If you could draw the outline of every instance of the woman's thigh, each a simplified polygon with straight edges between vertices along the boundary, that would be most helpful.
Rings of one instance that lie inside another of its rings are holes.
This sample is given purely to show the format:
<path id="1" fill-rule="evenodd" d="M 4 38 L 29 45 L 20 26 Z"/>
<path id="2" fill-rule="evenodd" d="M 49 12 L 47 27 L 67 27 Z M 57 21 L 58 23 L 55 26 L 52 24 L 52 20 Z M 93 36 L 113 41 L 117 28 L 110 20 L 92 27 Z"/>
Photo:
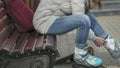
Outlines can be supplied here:
<path id="1" fill-rule="evenodd" d="M 81 27 L 81 28 L 85 26 L 84 25 L 86 22 L 89 26 L 90 22 L 89 24 L 89 20 L 88 16 L 83 14 L 84 15 L 74 15 L 66 16 L 56 19 L 55 21 L 51 26 L 48 31 L 48 34 L 61 34 L 66 33 L 75 29 Z"/>

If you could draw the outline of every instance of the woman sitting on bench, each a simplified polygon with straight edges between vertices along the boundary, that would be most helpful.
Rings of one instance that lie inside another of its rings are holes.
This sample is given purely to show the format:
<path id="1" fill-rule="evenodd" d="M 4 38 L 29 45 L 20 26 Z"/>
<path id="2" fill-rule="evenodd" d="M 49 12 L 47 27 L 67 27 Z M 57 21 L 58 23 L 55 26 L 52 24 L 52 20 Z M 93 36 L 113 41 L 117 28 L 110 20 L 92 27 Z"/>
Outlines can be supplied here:
<path id="1" fill-rule="evenodd" d="M 113 58 L 117 58 L 120 57 L 120 49 L 116 47 L 116 42 L 115 41 L 112 37 L 113 36 L 108 35 L 100 25 L 92 13 L 89 12 L 89 10 L 91 7 L 91 3 L 97 5 L 100 9 L 101 5 L 101 0 L 41 0 L 41 1 L 35 13 L 33 21 L 34 28 L 39 32 L 43 34 L 52 34 L 57 35 L 66 33 L 75 29 L 77 30 L 76 34 L 76 38 L 75 42 L 76 44 L 74 52 L 74 61 L 78 64 L 83 65 L 89 67 L 97 67 L 102 65 L 102 59 L 98 57 L 96 57 L 88 53 L 88 48 L 87 41 L 89 35 L 89 39 L 93 41 L 94 42 L 96 46 L 100 47 L 100 46 L 104 45 L 104 46 L 110 53 Z M 117 44 L 117 46 L 119 46 L 120 48 L 120 44 Z M 118 54 L 117 55 L 117 56 L 114 55 Z"/>

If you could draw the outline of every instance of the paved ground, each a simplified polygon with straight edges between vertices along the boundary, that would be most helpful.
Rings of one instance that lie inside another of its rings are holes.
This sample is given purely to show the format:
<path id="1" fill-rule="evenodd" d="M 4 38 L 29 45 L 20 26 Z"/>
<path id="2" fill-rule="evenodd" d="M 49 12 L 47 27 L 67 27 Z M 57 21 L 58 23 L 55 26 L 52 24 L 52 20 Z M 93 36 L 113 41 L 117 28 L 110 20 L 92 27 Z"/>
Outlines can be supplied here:
<path id="1" fill-rule="evenodd" d="M 111 34 L 116 40 L 120 41 L 120 35 L 119 37 L 120 31 L 120 15 L 116 15 L 118 16 L 103 16 L 97 17 L 98 20 L 108 34 Z M 72 31 L 72 32 L 62 35 L 58 36 L 58 48 L 61 54 L 61 56 L 60 58 L 57 59 L 60 59 L 61 57 L 64 57 L 73 53 L 74 47 L 74 41 L 75 31 Z M 90 42 L 89 41 L 89 45 L 93 45 L 92 47 L 95 49 L 95 55 L 101 57 L 103 59 L 103 63 L 106 67 L 107 65 L 107 68 L 120 68 L 120 62 L 116 59 L 112 59 L 108 52 L 107 51 L 104 47 L 98 48 L 92 44 L 94 43 Z M 53 67 L 55 68 L 72 68 L 72 62 L 65 62 L 67 63 L 58 64 Z"/>

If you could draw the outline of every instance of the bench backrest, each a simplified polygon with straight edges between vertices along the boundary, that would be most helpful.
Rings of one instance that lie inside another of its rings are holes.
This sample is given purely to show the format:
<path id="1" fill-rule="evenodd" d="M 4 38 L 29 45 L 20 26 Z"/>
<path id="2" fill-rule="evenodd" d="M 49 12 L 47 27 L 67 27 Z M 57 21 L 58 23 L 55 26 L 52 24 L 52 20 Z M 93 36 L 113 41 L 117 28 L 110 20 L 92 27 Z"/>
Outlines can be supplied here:
<path id="1" fill-rule="evenodd" d="M 35 11 L 40 1 L 41 0 L 24 0 L 25 3 L 34 11 Z"/>
<path id="2" fill-rule="evenodd" d="M 6 53 L 9 54 L 20 54 L 25 52 L 25 53 L 27 52 L 28 53 L 35 50 L 40 50 L 45 48 L 46 49 L 51 49 L 55 51 L 56 52 L 56 55 L 59 56 L 59 53 L 56 51 L 54 50 L 56 50 L 56 40 L 55 36 L 48 35 L 46 36 L 42 35 L 35 31 L 34 31 L 30 33 L 19 33 L 16 29 L 15 25 L 13 23 L 7 15 L 4 8 L 3 9 L 3 4 L 1 0 L 0 1 L 0 54 Z M 24 0 L 27 5 L 32 9 L 35 11 L 37 7 L 38 3 L 39 5 L 40 0 Z"/>
<path id="3" fill-rule="evenodd" d="M 3 2 L 0 0 L 0 45 L 2 45 L 3 41 L 4 41 L 13 33 L 15 33 L 13 32 L 17 29 L 16 28 L 12 22 L 11 24 L 11 21 L 7 15 L 5 9 L 3 7 Z M 24 1 L 31 9 L 35 11 L 40 1 L 41 0 L 24 0 Z"/>

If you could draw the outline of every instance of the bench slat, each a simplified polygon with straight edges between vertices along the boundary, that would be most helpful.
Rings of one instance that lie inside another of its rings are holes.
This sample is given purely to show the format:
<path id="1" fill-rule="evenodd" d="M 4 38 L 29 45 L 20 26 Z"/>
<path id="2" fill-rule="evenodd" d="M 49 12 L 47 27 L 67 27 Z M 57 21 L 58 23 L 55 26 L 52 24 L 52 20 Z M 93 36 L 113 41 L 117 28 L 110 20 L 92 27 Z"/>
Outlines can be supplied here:
<path id="1" fill-rule="evenodd" d="M 37 41 L 35 45 L 35 50 L 38 50 L 43 49 L 43 46 L 42 46 L 44 42 L 44 35 L 40 34 L 39 35 L 37 39 Z"/>
<path id="2" fill-rule="evenodd" d="M 47 35 L 46 38 L 46 44 L 45 42 L 44 46 L 46 49 L 50 49 L 55 50 L 56 44 L 56 40 L 54 35 Z"/>
<path id="3" fill-rule="evenodd" d="M 14 32 L 15 28 L 15 26 L 14 28 L 12 24 L 10 24 L 10 25 L 5 27 L 5 28 L 0 34 L 0 45 L 2 45 L 5 40 L 8 39 L 9 36 Z"/>
<path id="4" fill-rule="evenodd" d="M 30 0 L 22 0 L 24 1 L 26 5 L 30 6 Z"/>
<path id="5" fill-rule="evenodd" d="M 0 8 L 4 7 L 3 6 L 3 2 L 0 0 Z"/>
<path id="6" fill-rule="evenodd" d="M 40 1 L 41 0 L 24 0 L 24 1 L 26 4 L 27 5 L 35 12 L 36 9 Z"/>
<path id="7" fill-rule="evenodd" d="M 36 36 L 36 32 L 32 32 L 29 37 L 26 45 L 24 51 L 27 52 L 31 52 L 33 48 Z"/>
<path id="8" fill-rule="evenodd" d="M 6 13 L 3 7 L 2 9 L 1 7 L 0 12 L 0 18 L 1 18 L 6 15 Z"/>
<path id="9" fill-rule="evenodd" d="M 6 16 L 4 16 L 4 17 L 0 19 L 0 31 L 7 25 L 8 25 L 10 21 L 8 17 Z"/>
<path id="10" fill-rule="evenodd" d="M 13 55 L 14 54 L 19 54 L 23 53 L 22 49 L 24 48 L 25 44 L 26 41 L 29 35 L 28 33 L 22 33 L 19 38 L 18 42 L 16 43 L 15 48 L 11 51 Z"/>
<path id="11" fill-rule="evenodd" d="M 43 47 L 46 49 L 50 49 L 53 50 L 56 56 L 56 57 L 60 57 L 60 55 L 57 49 L 57 43 L 56 36 L 54 35 L 47 35 L 46 38 L 46 42 Z"/>
<path id="12" fill-rule="evenodd" d="M 35 0 L 34 3 L 34 10 L 33 8 L 34 12 L 35 12 L 39 4 L 39 2 L 42 0 Z"/>
<path id="13" fill-rule="evenodd" d="M 1 48 L 2 51 L 8 53 L 10 53 L 11 49 L 14 48 L 15 44 L 17 40 L 20 35 L 18 32 L 14 32 L 14 33 L 7 41 Z"/>
<path id="14" fill-rule="evenodd" d="M 33 11 L 35 8 L 35 1 L 34 0 L 30 0 L 30 7 Z"/>

